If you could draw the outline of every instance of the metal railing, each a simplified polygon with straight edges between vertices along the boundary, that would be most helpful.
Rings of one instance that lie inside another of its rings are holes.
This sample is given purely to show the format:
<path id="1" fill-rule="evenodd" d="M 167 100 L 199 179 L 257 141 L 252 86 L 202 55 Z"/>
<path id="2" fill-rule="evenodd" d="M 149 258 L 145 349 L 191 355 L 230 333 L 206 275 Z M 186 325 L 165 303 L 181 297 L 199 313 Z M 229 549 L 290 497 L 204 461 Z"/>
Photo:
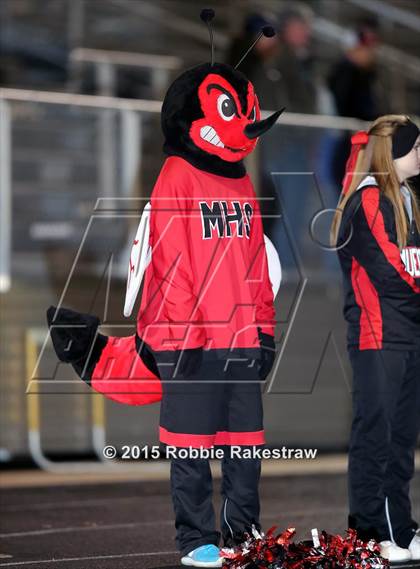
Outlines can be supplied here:
<path id="1" fill-rule="evenodd" d="M 0 98 L 0 293 L 9 291 L 11 284 L 11 218 L 12 216 L 11 207 L 11 121 L 9 104 L 6 100 Z"/>
<path id="2" fill-rule="evenodd" d="M 181 68 L 183 62 L 179 57 L 119 51 L 81 48 L 76 48 L 70 53 L 71 73 L 71 77 L 70 82 L 74 90 L 80 68 L 89 65 L 93 66 L 95 70 L 95 78 L 99 95 L 115 96 L 117 84 L 116 68 L 121 67 L 127 67 L 144 69 L 149 71 L 151 75 L 153 92 L 156 98 L 161 98 L 170 81 L 170 73 Z"/>
<path id="3" fill-rule="evenodd" d="M 417 33 L 420 28 L 420 17 L 413 12 L 388 3 L 381 0 L 347 0 L 356 7 L 359 7 L 376 15 L 380 15 L 381 19 L 386 19 L 392 24 L 398 24 L 413 30 Z"/>
<path id="4" fill-rule="evenodd" d="M 91 398 L 91 421 L 90 425 L 91 433 L 92 449 L 98 460 L 92 461 L 53 461 L 44 453 L 41 433 L 42 429 L 41 402 L 42 393 L 36 390 L 43 382 L 33 378 L 37 372 L 40 359 L 39 347 L 42 346 L 41 354 L 49 337 L 49 331 L 45 328 L 29 328 L 25 336 L 27 391 L 26 406 L 28 437 L 28 445 L 30 456 L 36 465 L 46 471 L 58 473 L 109 473 L 134 472 L 152 475 L 157 472 L 161 472 L 164 467 L 157 461 L 131 463 L 108 460 L 104 455 L 104 449 L 107 443 L 106 436 L 106 399 L 100 394 L 88 394 Z M 34 382 L 36 387 L 31 387 Z"/>
<path id="5" fill-rule="evenodd" d="M 11 250 L 12 214 L 11 210 L 12 184 L 12 116 L 11 103 L 16 102 L 25 102 L 58 105 L 68 105 L 96 109 L 103 112 L 116 111 L 120 113 L 121 121 L 121 153 L 123 163 L 121 193 L 127 196 L 140 165 L 142 131 L 141 112 L 159 113 L 161 108 L 161 102 L 124 99 L 117 99 L 112 97 L 96 96 L 14 89 L 0 89 L 0 238 L 0 292 L 7 292 L 11 286 Z M 108 121 L 101 122 L 100 151 L 100 163 L 99 174 L 101 179 L 100 186 L 104 196 L 112 198 L 114 191 L 115 160 L 114 135 Z"/>

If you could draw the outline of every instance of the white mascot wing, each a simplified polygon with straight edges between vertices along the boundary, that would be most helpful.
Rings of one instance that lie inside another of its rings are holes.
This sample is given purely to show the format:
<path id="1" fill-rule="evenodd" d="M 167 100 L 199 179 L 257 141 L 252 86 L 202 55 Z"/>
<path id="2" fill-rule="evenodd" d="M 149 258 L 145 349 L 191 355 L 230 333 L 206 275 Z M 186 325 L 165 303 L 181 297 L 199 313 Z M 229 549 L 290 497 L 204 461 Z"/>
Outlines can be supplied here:
<path id="1" fill-rule="evenodd" d="M 124 317 L 130 317 L 138 294 L 145 270 L 151 261 L 152 250 L 149 244 L 150 223 L 150 213 L 151 205 L 148 201 L 143 210 L 141 218 L 133 244 L 131 251 L 129 263 L 127 285 L 124 309 Z"/>
<path id="2" fill-rule="evenodd" d="M 282 278 L 282 271 L 279 256 L 275 247 L 271 240 L 264 233 L 264 238 L 267 256 L 269 277 L 272 285 L 274 298 L 275 298 L 279 290 Z"/>

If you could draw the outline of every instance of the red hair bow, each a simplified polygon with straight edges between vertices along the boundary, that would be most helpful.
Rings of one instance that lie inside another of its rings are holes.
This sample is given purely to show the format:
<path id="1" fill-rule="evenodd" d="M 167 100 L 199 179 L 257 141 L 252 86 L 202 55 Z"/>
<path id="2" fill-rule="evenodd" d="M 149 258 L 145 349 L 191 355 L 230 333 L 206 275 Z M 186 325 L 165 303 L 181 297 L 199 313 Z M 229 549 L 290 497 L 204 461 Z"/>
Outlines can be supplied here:
<path id="1" fill-rule="evenodd" d="M 369 140 L 369 136 L 368 132 L 364 131 L 357 131 L 351 138 L 351 144 L 354 145 L 365 145 L 367 144 Z"/>
<path id="2" fill-rule="evenodd" d="M 367 144 L 369 140 L 369 136 L 368 132 L 364 131 L 357 131 L 351 138 L 351 144 L 352 146 L 350 154 L 346 164 L 346 169 L 345 174 L 343 180 L 343 184 L 342 193 L 346 194 L 350 186 L 353 179 L 354 171 L 360 149 Z"/>

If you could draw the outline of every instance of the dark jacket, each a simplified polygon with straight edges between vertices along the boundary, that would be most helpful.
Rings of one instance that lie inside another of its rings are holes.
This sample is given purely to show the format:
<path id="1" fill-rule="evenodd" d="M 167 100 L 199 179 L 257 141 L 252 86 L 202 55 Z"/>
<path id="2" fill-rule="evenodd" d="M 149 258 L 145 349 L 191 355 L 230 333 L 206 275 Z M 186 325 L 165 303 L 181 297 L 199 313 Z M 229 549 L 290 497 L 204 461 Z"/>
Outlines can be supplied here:
<path id="1" fill-rule="evenodd" d="M 382 194 L 373 177 L 369 176 L 363 182 L 345 206 L 337 243 L 339 259 L 344 276 L 345 301 L 344 315 L 348 325 L 348 346 L 362 350 L 371 349 L 420 349 L 420 236 L 414 221 L 411 222 L 408 246 L 401 252 L 398 247 L 394 209 L 391 201 Z"/>

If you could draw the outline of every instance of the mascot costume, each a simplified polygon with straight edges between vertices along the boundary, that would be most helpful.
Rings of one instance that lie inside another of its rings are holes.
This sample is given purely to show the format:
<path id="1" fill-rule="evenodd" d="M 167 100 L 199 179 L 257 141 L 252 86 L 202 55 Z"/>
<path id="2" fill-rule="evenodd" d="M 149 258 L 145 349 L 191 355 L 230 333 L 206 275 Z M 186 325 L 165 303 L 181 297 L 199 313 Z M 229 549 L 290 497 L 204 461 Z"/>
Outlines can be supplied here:
<path id="1" fill-rule="evenodd" d="M 99 318 L 64 308 L 49 307 L 47 315 L 52 341 L 59 360 L 72 364 L 78 375 L 94 390 L 115 401 L 133 406 L 160 402 L 159 440 L 163 449 L 210 449 L 217 444 L 226 449 L 265 445 L 261 385 L 273 366 L 275 321 L 274 298 L 279 286 L 280 268 L 278 257 L 272 244 L 264 234 L 258 201 L 242 160 L 256 147 L 258 137 L 274 125 L 284 108 L 261 121 L 259 103 L 252 84 L 236 67 L 215 63 L 211 22 L 215 12 L 207 9 L 200 14 L 210 31 L 212 61 L 187 70 L 172 83 L 164 99 L 161 116 L 166 158 L 143 214 L 131 253 L 124 316 L 130 316 L 142 281 L 143 288 L 135 335 L 127 337 L 108 337 L 98 332 Z M 260 530 L 258 485 L 261 465 L 260 458 L 241 458 L 225 453 L 223 460 L 222 509 L 220 515 L 221 533 L 216 531 L 212 499 L 211 474 L 208 459 L 171 456 L 171 488 L 175 515 L 176 541 L 184 565 L 200 567 L 221 567 L 223 558 L 218 546 L 221 535 L 227 548 L 243 542 L 245 532 Z M 244 55 L 243 59 L 261 37 L 274 35 L 274 30 L 267 25 Z"/>

